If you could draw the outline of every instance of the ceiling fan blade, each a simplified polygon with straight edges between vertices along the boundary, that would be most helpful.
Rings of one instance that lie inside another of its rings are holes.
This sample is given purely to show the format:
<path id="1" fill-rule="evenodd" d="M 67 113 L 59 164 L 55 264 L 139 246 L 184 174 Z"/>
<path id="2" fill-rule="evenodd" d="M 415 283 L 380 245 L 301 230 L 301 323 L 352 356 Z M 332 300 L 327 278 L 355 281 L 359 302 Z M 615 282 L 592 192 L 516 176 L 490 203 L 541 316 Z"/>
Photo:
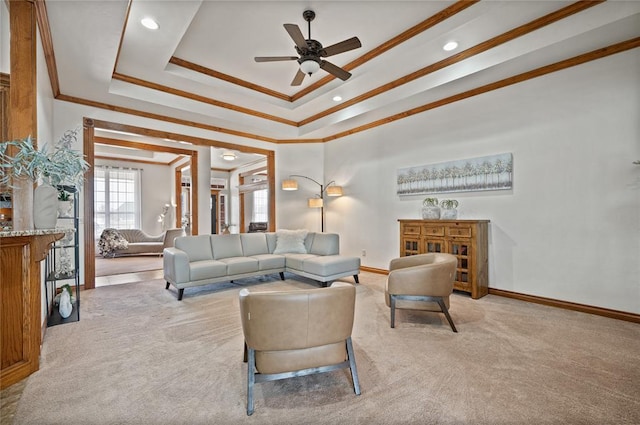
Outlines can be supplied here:
<path id="1" fill-rule="evenodd" d="M 295 43 L 298 48 L 303 49 L 307 49 L 307 44 L 305 39 L 299 27 L 295 24 L 284 24 L 284 27 L 291 37 Z"/>
<path id="2" fill-rule="evenodd" d="M 291 81 L 291 86 L 297 86 L 301 85 L 302 82 L 305 77 L 305 75 L 299 68 L 298 70 L 292 82 Z"/>
<path id="3" fill-rule="evenodd" d="M 327 61 L 321 60 L 320 68 L 342 80 L 345 81 L 350 78 L 352 74 L 337 66 Z"/>
<path id="4" fill-rule="evenodd" d="M 253 59 L 257 62 L 264 62 L 279 61 L 296 60 L 299 58 L 296 56 L 276 56 L 274 57 L 256 57 Z"/>
<path id="5" fill-rule="evenodd" d="M 356 37 L 351 38 L 330 46 L 323 48 L 324 52 L 321 52 L 321 56 L 326 57 L 341 53 L 361 47 L 361 41 Z"/>

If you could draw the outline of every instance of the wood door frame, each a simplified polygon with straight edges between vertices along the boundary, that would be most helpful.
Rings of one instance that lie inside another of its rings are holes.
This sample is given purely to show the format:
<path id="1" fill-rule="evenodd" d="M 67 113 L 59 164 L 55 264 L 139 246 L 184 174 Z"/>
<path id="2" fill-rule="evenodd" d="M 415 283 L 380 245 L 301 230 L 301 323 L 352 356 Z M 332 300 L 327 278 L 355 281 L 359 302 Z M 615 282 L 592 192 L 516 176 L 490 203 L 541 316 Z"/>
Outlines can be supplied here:
<path id="1" fill-rule="evenodd" d="M 83 122 L 83 152 L 90 167 L 85 176 L 87 182 L 94 183 L 95 150 L 95 142 L 99 141 L 116 140 L 95 137 L 95 129 L 119 131 L 147 137 L 184 141 L 197 146 L 219 147 L 238 151 L 265 155 L 268 163 L 270 196 L 269 202 L 270 222 L 269 226 L 271 231 L 275 231 L 275 152 L 273 151 L 214 140 L 128 125 L 84 117 Z M 83 190 L 84 236 L 84 289 L 95 289 L 95 246 L 94 239 L 95 227 L 94 190 L 88 190 Z M 192 204 L 196 206 L 192 212 L 192 233 L 197 235 L 198 225 L 198 199 L 197 195 L 198 179 L 197 165 L 198 151 L 134 142 L 129 142 L 137 147 L 145 150 L 152 149 L 157 150 L 164 149 L 169 152 L 190 156 L 191 174 Z"/>

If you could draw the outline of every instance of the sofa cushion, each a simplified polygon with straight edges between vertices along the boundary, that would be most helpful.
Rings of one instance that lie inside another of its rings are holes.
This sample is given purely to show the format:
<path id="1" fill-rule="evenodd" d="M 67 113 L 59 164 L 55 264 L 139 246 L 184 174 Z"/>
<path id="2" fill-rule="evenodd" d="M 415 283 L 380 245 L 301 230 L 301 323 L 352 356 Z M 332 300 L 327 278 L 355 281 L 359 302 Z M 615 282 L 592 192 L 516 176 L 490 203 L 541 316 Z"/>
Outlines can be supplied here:
<path id="1" fill-rule="evenodd" d="M 281 255 L 267 254 L 258 254 L 260 255 L 255 255 L 251 257 L 257 259 L 259 264 L 259 270 L 263 270 L 284 269 L 285 267 L 285 257 Z"/>
<path id="2" fill-rule="evenodd" d="M 263 233 L 248 233 L 242 234 L 240 236 L 242 246 L 243 256 L 253 256 L 263 254 L 268 254 L 269 252 L 266 235 Z"/>
<path id="3" fill-rule="evenodd" d="M 329 276 L 353 270 L 358 270 L 360 266 L 360 259 L 357 257 L 347 257 L 336 255 L 331 255 L 329 256 L 318 256 L 314 258 L 306 259 L 303 264 L 303 271 L 320 276 Z"/>
<path id="4" fill-rule="evenodd" d="M 294 269 L 303 271 L 304 269 L 303 265 L 306 260 L 311 259 L 318 256 L 311 254 L 285 254 L 286 262 L 286 267 Z"/>
<path id="5" fill-rule="evenodd" d="M 276 247 L 273 253 L 276 254 L 295 253 L 302 254 L 308 253 L 304 243 L 308 233 L 308 231 L 304 229 L 296 230 L 291 230 L 281 229 L 276 232 Z"/>
<path id="6" fill-rule="evenodd" d="M 196 236 L 191 236 L 179 237 L 175 239 L 175 247 L 185 252 L 188 257 L 190 262 L 208 260 L 212 260 L 213 257 L 210 239 L 210 235 L 198 235 Z"/>
<path id="7" fill-rule="evenodd" d="M 190 275 L 190 281 L 204 280 L 218 277 L 225 276 L 227 271 L 227 265 L 221 262 L 213 260 L 207 260 L 203 261 L 198 261 L 189 263 Z"/>
<path id="8" fill-rule="evenodd" d="M 275 250 L 277 237 L 275 232 L 269 232 L 265 234 L 267 240 L 268 250 L 269 253 L 273 254 Z"/>
<path id="9" fill-rule="evenodd" d="M 223 259 L 219 260 L 219 261 L 227 265 L 227 270 L 226 268 L 227 275 L 231 275 L 247 273 L 256 272 L 259 270 L 259 263 L 257 259 L 250 257 L 232 257 Z"/>
<path id="10" fill-rule="evenodd" d="M 323 256 L 330 255 L 335 255 L 339 254 L 339 238 L 338 234 L 316 233 L 313 238 L 312 244 L 309 253 Z"/>
<path id="11" fill-rule="evenodd" d="M 242 246 L 239 234 L 230 234 L 228 235 L 213 235 L 210 237 L 213 251 L 213 257 L 217 260 L 235 257 L 242 257 L 243 253 Z"/>

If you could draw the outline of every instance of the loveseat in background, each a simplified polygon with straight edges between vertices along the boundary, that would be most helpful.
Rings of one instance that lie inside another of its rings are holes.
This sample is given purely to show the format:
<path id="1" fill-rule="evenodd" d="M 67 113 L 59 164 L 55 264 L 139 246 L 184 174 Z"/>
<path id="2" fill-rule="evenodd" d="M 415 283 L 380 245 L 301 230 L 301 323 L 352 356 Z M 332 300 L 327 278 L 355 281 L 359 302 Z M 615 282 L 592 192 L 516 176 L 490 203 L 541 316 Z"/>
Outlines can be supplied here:
<path id="1" fill-rule="evenodd" d="M 98 251 L 104 258 L 111 258 L 119 256 L 151 254 L 162 255 L 164 248 L 172 247 L 176 237 L 185 235 L 184 229 L 180 228 L 173 229 L 169 229 L 158 235 L 150 235 L 140 229 L 119 229 L 107 228 L 102 233 L 98 245 Z"/>

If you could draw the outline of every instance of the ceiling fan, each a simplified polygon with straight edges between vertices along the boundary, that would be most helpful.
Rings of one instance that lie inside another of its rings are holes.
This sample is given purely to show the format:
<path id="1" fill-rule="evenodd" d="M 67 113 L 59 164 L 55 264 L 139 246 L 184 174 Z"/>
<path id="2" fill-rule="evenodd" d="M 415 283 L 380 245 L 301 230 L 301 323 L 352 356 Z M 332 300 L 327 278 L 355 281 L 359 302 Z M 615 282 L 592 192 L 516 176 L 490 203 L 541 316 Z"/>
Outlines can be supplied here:
<path id="1" fill-rule="evenodd" d="M 276 61 L 297 60 L 300 66 L 291 84 L 293 86 L 300 86 L 306 74 L 311 75 L 321 69 L 343 80 L 347 80 L 351 75 L 349 72 L 321 58 L 327 57 L 348 51 L 361 47 L 361 41 L 356 37 L 351 38 L 324 48 L 320 42 L 311 38 L 311 22 L 315 17 L 315 13 L 311 10 L 307 10 L 303 12 L 303 17 L 308 23 L 308 38 L 305 39 L 299 27 L 295 24 L 284 24 L 284 27 L 295 43 L 295 48 L 299 56 L 254 57 L 256 62 L 267 62 Z"/>

